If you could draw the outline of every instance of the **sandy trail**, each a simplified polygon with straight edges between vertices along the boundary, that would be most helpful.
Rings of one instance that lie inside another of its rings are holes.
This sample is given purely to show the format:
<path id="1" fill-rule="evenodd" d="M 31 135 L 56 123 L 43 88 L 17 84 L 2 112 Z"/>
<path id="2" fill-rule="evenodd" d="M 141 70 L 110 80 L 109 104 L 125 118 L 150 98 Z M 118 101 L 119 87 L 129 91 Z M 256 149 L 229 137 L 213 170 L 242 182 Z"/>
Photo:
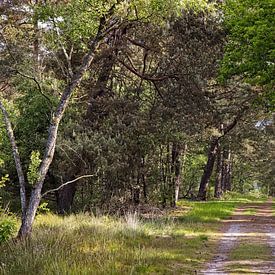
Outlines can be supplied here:
<path id="1" fill-rule="evenodd" d="M 231 269 L 230 265 L 235 264 L 244 265 L 249 267 L 249 271 L 245 274 L 275 274 L 275 217 L 272 212 L 272 200 L 270 200 L 265 203 L 257 203 L 244 205 L 236 210 L 230 219 L 224 221 L 222 238 L 219 241 L 219 246 L 216 255 L 199 274 L 213 275 L 218 274 L 222 275 L 229 274 L 240 274 Z M 272 261 L 262 261 L 258 260 L 248 261 L 230 261 L 229 256 L 230 253 L 241 241 L 250 244 L 266 244 L 271 248 L 272 254 Z M 249 210 L 256 210 L 256 214 L 250 215 L 245 212 Z"/>

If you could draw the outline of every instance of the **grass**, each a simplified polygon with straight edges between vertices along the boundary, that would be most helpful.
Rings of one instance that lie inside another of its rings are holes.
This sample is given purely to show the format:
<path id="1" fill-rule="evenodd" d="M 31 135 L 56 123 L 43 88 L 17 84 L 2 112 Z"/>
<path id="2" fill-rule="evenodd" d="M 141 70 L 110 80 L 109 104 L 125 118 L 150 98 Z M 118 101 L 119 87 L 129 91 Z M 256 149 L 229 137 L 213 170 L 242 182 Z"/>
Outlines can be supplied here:
<path id="1" fill-rule="evenodd" d="M 241 242 L 230 254 L 230 259 L 233 260 L 243 261 L 248 260 L 260 260 L 267 261 L 272 260 L 272 256 L 271 249 L 267 244 L 263 243 L 249 243 Z"/>
<path id="2" fill-rule="evenodd" d="M 243 213 L 245 215 L 255 215 L 257 212 L 258 211 L 254 208 L 250 208 L 246 209 Z"/>
<path id="3" fill-rule="evenodd" d="M 227 269 L 234 274 L 243 274 L 241 273 L 250 274 L 255 274 L 251 268 L 256 268 L 266 267 L 267 263 L 272 263 L 272 253 L 271 249 L 267 244 L 263 243 L 247 243 L 243 240 L 229 255 L 229 259 L 232 263 L 228 265 Z"/>
<path id="4" fill-rule="evenodd" d="M 62 217 L 53 214 L 39 215 L 36 220 L 32 238 L 23 242 L 14 243 L 10 241 L 2 245 L 0 249 L 0 274 L 123 274 L 196 274 L 206 262 L 210 260 L 215 252 L 216 242 L 213 237 L 219 230 L 219 221 L 229 216 L 238 203 L 236 200 L 229 202 L 221 201 L 198 202 L 181 201 L 177 210 L 164 217 L 156 219 L 143 220 L 134 214 L 130 214 L 123 218 L 105 216 L 97 217 L 87 214 L 79 214 Z"/>
<path id="5" fill-rule="evenodd" d="M 150 274 L 154 273 L 163 274 L 194 274 L 194 270 L 199 269 L 202 263 L 209 258 L 212 247 L 205 236 L 201 233 L 191 237 L 185 237 L 184 228 L 171 220 L 167 220 L 160 223 L 156 222 L 148 222 L 135 225 L 135 229 L 125 221 L 107 217 L 96 218 L 88 215 L 79 214 L 63 218 L 53 215 L 40 216 L 36 224 L 32 239 L 22 243 L 9 243 L 1 247 L 0 257 L 2 274 L 116 274 Z"/>
<path id="6" fill-rule="evenodd" d="M 179 206 L 184 208 L 188 206 L 192 208 L 192 211 L 190 211 L 185 215 L 180 216 L 179 219 L 183 222 L 195 222 L 195 223 L 199 222 L 208 223 L 217 222 L 223 219 L 224 219 L 230 215 L 238 203 L 235 201 L 221 201 L 199 202 L 189 202 L 183 201 L 179 203 Z"/>
<path id="7" fill-rule="evenodd" d="M 275 197 L 273 197 L 272 201 L 273 203 L 272 207 L 273 211 L 273 215 L 275 216 Z"/>

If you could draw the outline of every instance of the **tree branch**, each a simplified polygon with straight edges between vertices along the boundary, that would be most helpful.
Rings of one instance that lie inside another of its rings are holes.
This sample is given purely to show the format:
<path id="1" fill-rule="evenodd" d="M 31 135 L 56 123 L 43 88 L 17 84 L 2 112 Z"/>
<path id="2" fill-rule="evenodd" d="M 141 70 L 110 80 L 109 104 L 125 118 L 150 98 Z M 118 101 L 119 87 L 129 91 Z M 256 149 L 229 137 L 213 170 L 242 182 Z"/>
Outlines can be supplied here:
<path id="1" fill-rule="evenodd" d="M 165 76 L 157 77 L 153 77 L 146 75 L 143 74 L 139 72 L 133 67 L 130 66 L 120 59 L 118 59 L 119 63 L 121 64 L 131 72 L 137 76 L 143 79 L 154 82 L 158 81 L 157 82 L 166 80 L 172 78 L 178 78 L 174 75 L 175 76 Z"/>
<path id="2" fill-rule="evenodd" d="M 63 188 L 65 186 L 71 183 L 73 183 L 81 179 L 86 178 L 93 177 L 97 175 L 84 175 L 82 176 L 81 176 L 73 180 L 69 181 L 68 181 L 64 183 L 58 187 L 54 189 L 49 190 L 44 193 L 43 193 L 41 197 L 43 197 L 48 194 L 59 190 Z"/>

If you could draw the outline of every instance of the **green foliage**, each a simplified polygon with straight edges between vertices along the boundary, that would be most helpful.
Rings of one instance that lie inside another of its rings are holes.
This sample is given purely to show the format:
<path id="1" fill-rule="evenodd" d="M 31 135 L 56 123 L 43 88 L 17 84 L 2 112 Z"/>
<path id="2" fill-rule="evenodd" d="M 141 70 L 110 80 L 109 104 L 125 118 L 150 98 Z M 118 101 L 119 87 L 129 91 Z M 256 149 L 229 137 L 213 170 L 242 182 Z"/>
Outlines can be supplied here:
<path id="1" fill-rule="evenodd" d="M 180 1 L 182 0 L 151 0 L 117 1 L 113 0 L 103 1 L 94 0 L 90 1 L 82 0 L 72 0 L 65 4 L 61 2 L 59 3 L 38 5 L 34 6 L 36 11 L 35 20 L 40 20 L 49 26 L 46 34 L 47 41 L 52 48 L 57 49 L 60 47 L 60 42 L 65 46 L 72 43 L 82 50 L 86 50 L 89 42 L 97 33 L 101 18 L 107 15 L 111 8 L 113 8 L 113 16 L 118 22 L 125 20 L 155 23 L 160 24 L 167 23 L 171 17 L 181 15 L 183 9 L 196 11 L 196 12 L 213 9 L 214 5 L 209 4 L 208 1 L 202 0 L 198 1 L 190 0 Z"/>
<path id="2" fill-rule="evenodd" d="M 40 158 L 40 152 L 38 151 L 34 151 L 31 153 L 30 162 L 27 175 L 28 179 L 28 182 L 33 185 L 39 177 L 38 169 L 39 169 L 40 164 L 42 160 Z"/>
<path id="3" fill-rule="evenodd" d="M 5 183 L 9 181 L 9 175 L 7 174 L 3 176 L 0 178 L 0 194 L 1 194 L 1 188 L 5 187 Z M 1 199 L 2 199 L 1 195 L 0 196 L 0 212 L 1 210 Z"/>
<path id="4" fill-rule="evenodd" d="M 57 41 L 65 43 L 68 37 L 72 43 L 79 43 L 79 48 L 86 49 L 87 47 L 87 43 L 97 32 L 100 17 L 105 15 L 115 1 L 89 1 L 89 2 L 82 0 L 73 0 L 66 3 L 51 4 L 36 6 L 36 18 L 52 27 L 48 31 L 48 41 L 53 48 L 57 49 L 60 45 Z M 57 33 L 58 28 L 62 36 Z"/>
<path id="5" fill-rule="evenodd" d="M 221 71 L 221 79 L 224 80 L 236 75 L 243 77 L 247 81 L 253 84 L 266 86 L 269 89 L 274 89 L 275 59 L 275 46 L 274 37 L 275 35 L 274 0 L 264 0 L 260 1 L 256 0 L 246 0 L 242 1 L 234 0 L 227 0 L 224 11 L 225 13 L 225 24 L 228 34 L 228 43 L 226 47 L 226 51 L 222 62 Z"/>
<path id="6" fill-rule="evenodd" d="M 58 90 L 59 87 L 54 87 L 53 83 L 52 86 L 46 84 L 50 80 L 43 82 L 43 93 L 47 94 L 48 99 L 43 96 L 32 82 L 24 80 L 16 79 L 20 83 L 15 83 L 17 88 L 20 92 L 21 96 L 15 100 L 15 103 L 17 114 L 15 121 L 17 127 L 15 132 L 16 136 L 20 141 L 21 147 L 20 146 L 23 162 L 27 164 L 27 159 L 33 150 L 42 150 L 46 139 L 48 124 L 50 120 L 50 116 L 51 110 L 55 102 L 54 95 L 50 95 L 49 90 L 54 88 Z"/>
<path id="7" fill-rule="evenodd" d="M 16 224 L 14 220 L 9 217 L 5 216 L 2 216 L 4 215 L 0 213 L 0 244 L 8 240 L 12 237 L 15 232 L 16 228 Z"/>
<path id="8" fill-rule="evenodd" d="M 0 178 L 0 188 L 4 187 L 6 182 L 10 181 L 9 180 L 9 175 L 7 174 L 3 176 Z"/>
<path id="9" fill-rule="evenodd" d="M 46 202 L 44 202 L 40 204 L 37 210 L 37 213 L 40 214 L 45 214 L 50 212 L 50 209 L 48 207 L 48 203 Z"/>

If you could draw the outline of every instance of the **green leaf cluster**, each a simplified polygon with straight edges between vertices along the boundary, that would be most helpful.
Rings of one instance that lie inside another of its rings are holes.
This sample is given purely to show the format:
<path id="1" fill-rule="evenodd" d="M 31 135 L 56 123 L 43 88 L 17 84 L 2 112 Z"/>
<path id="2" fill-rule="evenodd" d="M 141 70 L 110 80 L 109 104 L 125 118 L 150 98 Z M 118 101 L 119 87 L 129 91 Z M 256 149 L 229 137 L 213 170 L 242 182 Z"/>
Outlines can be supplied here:
<path id="1" fill-rule="evenodd" d="M 253 85 L 260 85 L 264 86 L 268 89 L 274 89 L 275 59 L 275 19 L 274 15 L 275 7 L 275 2 L 272 0 L 245 0 L 241 1 L 237 0 L 228 0 L 224 7 L 225 25 L 228 35 L 228 42 L 223 60 L 221 66 L 220 72 L 222 81 L 234 76 L 240 76 Z"/>
<path id="2" fill-rule="evenodd" d="M 27 176 L 28 180 L 29 183 L 33 185 L 35 183 L 39 176 L 38 170 L 41 162 L 40 153 L 39 151 L 32 151 L 30 161 L 31 159 L 30 164 L 28 170 Z"/>

